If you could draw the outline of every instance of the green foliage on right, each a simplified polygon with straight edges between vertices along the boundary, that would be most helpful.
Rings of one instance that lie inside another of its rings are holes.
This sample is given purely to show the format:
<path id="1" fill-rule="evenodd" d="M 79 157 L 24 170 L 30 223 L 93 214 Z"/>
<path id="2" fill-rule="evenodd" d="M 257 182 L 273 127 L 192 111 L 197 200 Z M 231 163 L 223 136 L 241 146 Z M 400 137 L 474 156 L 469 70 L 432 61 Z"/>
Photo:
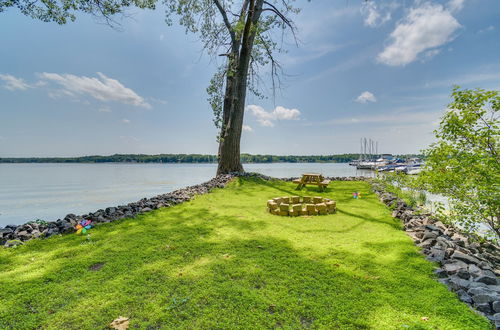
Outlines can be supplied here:
<path id="1" fill-rule="evenodd" d="M 449 110 L 442 119 L 439 127 L 435 132 L 438 141 L 429 147 L 425 152 L 427 169 L 420 174 L 419 180 L 426 190 L 449 197 L 451 206 L 450 215 L 451 220 L 469 232 L 475 232 L 487 226 L 489 238 L 498 240 L 500 236 L 500 130 L 499 125 L 500 103 L 500 95 L 498 91 L 488 91 L 481 89 L 472 90 L 468 89 L 461 90 L 456 86 L 452 92 L 453 101 L 448 105 Z"/>
<path id="2" fill-rule="evenodd" d="M 227 186 L 183 204 L 154 211 L 137 217 L 98 226 L 85 237 L 73 234 L 33 241 L 14 249 L 0 249 L 0 329 L 102 329 L 119 316 L 130 317 L 130 329 L 442 329 L 492 329 L 488 320 L 474 312 L 435 278 L 433 271 L 434 265 L 426 260 L 390 213 L 365 182 L 332 182 L 326 192 L 319 193 L 316 187 L 309 187 L 299 192 L 291 182 L 239 179 Z M 337 214 L 309 217 L 279 217 L 266 212 L 266 200 L 280 196 L 296 195 L 329 197 L 337 201 Z M 353 191 L 361 192 L 362 199 L 352 199 Z"/>

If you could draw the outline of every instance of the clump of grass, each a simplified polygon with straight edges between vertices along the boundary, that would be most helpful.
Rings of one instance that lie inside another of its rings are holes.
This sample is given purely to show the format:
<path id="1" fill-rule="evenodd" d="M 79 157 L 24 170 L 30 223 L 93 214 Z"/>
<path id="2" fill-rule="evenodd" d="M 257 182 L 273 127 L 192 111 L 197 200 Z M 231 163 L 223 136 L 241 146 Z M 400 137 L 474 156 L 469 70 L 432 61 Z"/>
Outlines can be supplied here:
<path id="1" fill-rule="evenodd" d="M 104 327 L 119 316 L 130 317 L 130 328 L 290 328 L 392 329 L 405 327 L 423 329 L 485 329 L 490 327 L 489 321 L 472 311 L 434 278 L 432 264 L 425 260 L 384 205 L 380 203 L 365 182 L 332 182 L 328 191 L 321 193 L 314 187 L 297 192 L 293 184 L 279 181 L 270 182 L 249 178 L 235 180 L 226 188 L 201 196 L 190 202 L 158 210 L 133 218 L 102 225 L 93 229 L 91 239 L 76 235 L 65 235 L 44 240 L 34 240 L 16 249 L 1 249 L 0 258 L 0 329 L 95 329 Z M 309 217 L 276 217 L 266 212 L 266 201 L 272 197 L 298 195 L 321 195 L 337 201 L 338 213 L 329 215 Z M 352 199 L 352 191 L 360 191 L 363 199 Z"/>

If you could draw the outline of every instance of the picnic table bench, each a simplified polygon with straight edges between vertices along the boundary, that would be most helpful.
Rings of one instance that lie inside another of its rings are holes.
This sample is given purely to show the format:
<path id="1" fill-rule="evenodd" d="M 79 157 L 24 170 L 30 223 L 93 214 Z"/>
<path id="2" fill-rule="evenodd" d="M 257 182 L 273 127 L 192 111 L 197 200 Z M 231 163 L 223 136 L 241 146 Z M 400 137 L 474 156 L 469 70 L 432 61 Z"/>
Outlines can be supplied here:
<path id="1" fill-rule="evenodd" d="M 324 191 L 330 182 L 330 180 L 324 179 L 324 178 L 321 174 L 313 173 L 307 173 L 302 175 L 302 178 L 298 179 L 294 179 L 293 182 L 294 183 L 298 184 L 297 188 L 295 189 L 299 190 L 306 186 L 307 185 L 316 185 L 319 187 L 320 191 Z"/>

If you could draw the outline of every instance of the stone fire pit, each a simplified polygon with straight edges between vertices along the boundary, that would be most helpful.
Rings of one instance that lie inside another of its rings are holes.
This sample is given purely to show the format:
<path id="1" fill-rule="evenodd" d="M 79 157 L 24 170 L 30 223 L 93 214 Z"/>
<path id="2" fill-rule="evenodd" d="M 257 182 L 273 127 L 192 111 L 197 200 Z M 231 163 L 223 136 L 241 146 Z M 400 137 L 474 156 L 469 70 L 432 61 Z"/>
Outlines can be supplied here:
<path id="1" fill-rule="evenodd" d="M 306 196 L 302 197 L 298 196 L 292 196 L 290 197 L 280 197 L 268 200 L 267 205 L 268 211 L 274 215 L 287 216 L 321 215 L 324 215 L 336 212 L 336 202 L 330 199 L 321 197 L 314 197 Z"/>

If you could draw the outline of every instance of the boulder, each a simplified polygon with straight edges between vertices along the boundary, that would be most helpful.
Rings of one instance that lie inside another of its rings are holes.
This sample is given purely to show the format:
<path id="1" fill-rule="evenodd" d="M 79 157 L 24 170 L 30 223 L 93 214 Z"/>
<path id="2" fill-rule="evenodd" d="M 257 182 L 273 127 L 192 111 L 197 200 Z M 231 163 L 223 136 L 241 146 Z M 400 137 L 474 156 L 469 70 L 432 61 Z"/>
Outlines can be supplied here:
<path id="1" fill-rule="evenodd" d="M 6 228 L 0 228 L 0 237 L 5 237 L 14 232 L 15 231 L 10 228 L 4 227 Z"/>
<path id="2" fill-rule="evenodd" d="M 469 286 L 471 289 L 474 288 L 486 288 L 487 286 L 486 284 L 479 282 L 471 282 Z"/>
<path id="3" fill-rule="evenodd" d="M 62 233 L 70 233 L 75 231 L 74 227 L 69 222 L 62 220 L 64 221 L 62 221 L 58 223 L 59 231 Z"/>
<path id="4" fill-rule="evenodd" d="M 470 295 L 469 295 L 463 290 L 459 290 L 458 289 L 457 294 L 460 300 L 466 303 L 471 304 L 472 304 L 473 301 Z"/>
<path id="5" fill-rule="evenodd" d="M 462 268 L 457 272 L 457 276 L 463 279 L 464 279 L 468 280 L 471 276 L 469 272 L 467 272 L 469 271 L 463 268 Z"/>
<path id="6" fill-rule="evenodd" d="M 436 244 L 436 240 L 434 239 L 428 239 L 424 241 L 419 244 L 419 246 L 420 246 L 425 249 L 428 248 L 429 248 L 435 245 Z"/>
<path id="7" fill-rule="evenodd" d="M 480 262 L 481 261 L 474 257 L 461 252 L 457 250 L 456 250 L 450 258 L 462 261 L 463 261 L 469 264 L 479 264 Z"/>
<path id="8" fill-rule="evenodd" d="M 472 296 L 472 300 L 477 304 L 488 303 L 492 302 L 498 299 L 500 299 L 496 294 L 480 294 Z"/>
<path id="9" fill-rule="evenodd" d="M 495 313 L 500 313 L 500 300 L 499 300 L 492 302 L 492 308 Z"/>
<path id="10" fill-rule="evenodd" d="M 450 281 L 449 286 L 455 291 L 459 290 L 460 289 L 466 289 L 469 287 L 470 283 L 469 281 L 461 278 L 456 275 L 454 275 L 450 277 Z"/>
<path id="11" fill-rule="evenodd" d="M 438 278 L 446 278 L 447 276 L 447 272 L 443 269 L 439 268 L 439 269 L 434 270 L 434 272 Z"/>
<path id="12" fill-rule="evenodd" d="M 433 231 L 428 231 L 424 232 L 424 234 L 422 238 L 422 240 L 431 239 L 436 239 L 438 237 L 438 233 Z"/>
<path id="13" fill-rule="evenodd" d="M 474 277 L 477 277 L 483 274 L 482 270 L 480 268 L 473 264 L 469 264 L 468 266 L 468 270 L 470 274 Z"/>
<path id="14" fill-rule="evenodd" d="M 487 285 L 487 287 L 488 289 L 497 293 L 500 294 L 500 285 Z M 485 283 L 475 282 L 478 284 L 483 284 Z"/>
<path id="15" fill-rule="evenodd" d="M 481 303 L 479 304 L 475 304 L 475 306 L 477 310 L 486 314 L 491 314 L 492 311 L 489 303 Z"/>
<path id="16" fill-rule="evenodd" d="M 475 281 L 478 282 L 484 283 L 488 285 L 497 285 L 498 283 L 498 281 L 496 277 L 488 275 L 484 275 L 476 278 Z"/>
<path id="17" fill-rule="evenodd" d="M 486 287 L 488 286 L 482 287 L 474 287 L 468 286 L 470 287 L 468 291 L 466 292 L 470 295 L 474 295 L 489 294 L 493 292 Z M 470 283 L 473 284 L 474 282 Z"/>
<path id="18" fill-rule="evenodd" d="M 433 248 L 431 248 L 429 256 L 427 258 L 428 260 L 436 262 L 441 262 L 444 260 L 445 256 L 445 251 L 441 249 Z"/>

